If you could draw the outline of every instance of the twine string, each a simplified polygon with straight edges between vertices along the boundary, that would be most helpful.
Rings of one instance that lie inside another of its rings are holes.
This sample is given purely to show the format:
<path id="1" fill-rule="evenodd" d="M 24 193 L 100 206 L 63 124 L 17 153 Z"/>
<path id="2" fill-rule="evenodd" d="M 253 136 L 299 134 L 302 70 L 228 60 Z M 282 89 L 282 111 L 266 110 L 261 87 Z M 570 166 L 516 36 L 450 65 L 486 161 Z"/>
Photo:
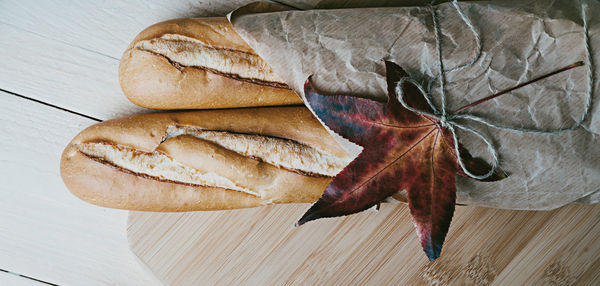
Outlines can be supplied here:
<path id="1" fill-rule="evenodd" d="M 475 64 L 481 56 L 482 52 L 481 38 L 470 20 L 460 7 L 457 0 L 451 2 L 461 18 L 474 35 L 477 50 L 473 59 L 467 63 L 448 70 L 444 70 L 441 42 L 441 30 L 438 21 L 437 12 L 433 4 L 429 5 L 432 17 L 436 41 L 436 48 L 438 56 L 438 62 L 440 73 L 438 77 L 440 85 L 440 110 L 433 103 L 429 86 L 426 92 L 422 85 L 415 80 L 407 77 L 399 80 L 395 88 L 399 101 L 403 107 L 413 112 L 436 119 L 440 125 L 451 132 L 458 163 L 465 174 L 471 178 L 483 180 L 494 174 L 498 166 L 499 160 L 498 152 L 491 140 L 481 132 L 457 121 L 458 120 L 474 121 L 494 128 L 524 133 L 545 134 L 557 134 L 577 129 L 587 118 L 591 110 L 594 78 L 590 44 L 589 39 L 589 30 L 587 20 L 587 11 L 588 7 L 587 0 L 581 0 L 581 9 L 584 33 L 584 42 L 588 76 L 587 95 L 584 111 L 579 120 L 569 127 L 554 129 L 543 129 L 517 128 L 493 123 L 481 117 L 470 114 L 449 113 L 446 109 L 445 82 L 445 73 L 465 69 Z M 487 145 L 487 149 L 492 159 L 491 169 L 485 174 L 479 175 L 471 173 L 465 166 L 461 156 L 458 141 L 457 128 L 472 133 Z M 405 83 L 413 84 L 421 93 L 433 112 L 416 109 L 406 104 L 402 87 Z"/>

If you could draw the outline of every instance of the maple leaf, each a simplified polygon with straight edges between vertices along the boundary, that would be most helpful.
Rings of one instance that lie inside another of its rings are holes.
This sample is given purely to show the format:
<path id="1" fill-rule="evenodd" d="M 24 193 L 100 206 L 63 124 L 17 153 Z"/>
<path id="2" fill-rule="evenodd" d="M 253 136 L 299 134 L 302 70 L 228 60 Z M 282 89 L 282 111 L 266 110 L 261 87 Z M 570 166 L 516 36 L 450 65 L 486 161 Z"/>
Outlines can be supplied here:
<path id="1" fill-rule="evenodd" d="M 398 100 L 395 88 L 400 79 L 409 76 L 402 68 L 390 62 L 386 62 L 386 68 L 389 98 L 385 103 L 357 97 L 339 95 L 325 96 L 318 93 L 311 87 L 309 79 L 305 85 L 305 93 L 308 104 L 325 125 L 338 134 L 363 148 L 359 156 L 338 174 L 327 187 L 323 195 L 304 215 L 298 222 L 298 226 L 314 219 L 352 214 L 365 210 L 379 203 L 396 192 L 406 190 L 410 211 L 422 246 L 430 261 L 438 258 L 454 212 L 456 193 L 455 174 L 466 176 L 458 165 L 452 133 L 441 126 L 436 119 L 421 115 L 404 108 Z M 403 84 L 404 101 L 411 107 L 431 113 L 433 112 L 418 88 L 411 83 Z M 486 174 L 491 167 L 481 159 L 472 157 L 460 146 L 463 161 L 471 173 Z M 502 179 L 507 175 L 498 170 L 487 181 Z"/>

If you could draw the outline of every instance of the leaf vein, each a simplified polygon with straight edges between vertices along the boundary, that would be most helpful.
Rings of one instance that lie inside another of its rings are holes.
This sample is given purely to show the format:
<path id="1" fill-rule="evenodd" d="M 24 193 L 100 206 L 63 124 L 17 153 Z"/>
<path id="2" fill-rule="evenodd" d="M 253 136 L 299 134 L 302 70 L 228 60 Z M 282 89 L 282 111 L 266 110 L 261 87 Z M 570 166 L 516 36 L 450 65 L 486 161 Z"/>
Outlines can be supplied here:
<path id="1" fill-rule="evenodd" d="M 365 121 L 372 124 L 391 128 L 402 129 L 413 129 L 425 127 L 433 126 L 436 124 L 434 123 L 429 124 L 414 126 L 401 126 L 389 124 L 381 123 L 374 121 Z"/>
<path id="2" fill-rule="evenodd" d="M 388 164 L 384 167 L 380 169 L 377 173 L 369 178 L 369 179 L 362 183 L 358 186 L 350 191 L 349 194 L 353 193 L 375 178 L 382 172 L 402 158 L 409 152 L 422 142 L 425 139 L 433 132 L 438 128 L 434 128 L 430 131 L 420 139 L 412 146 L 402 154 L 396 158 L 396 159 Z"/>
<path id="3" fill-rule="evenodd" d="M 433 217 L 435 217 L 433 213 L 435 209 L 433 201 L 434 194 L 435 188 L 435 154 L 438 140 L 440 132 L 438 132 L 434 140 L 432 148 L 431 159 L 431 173 L 429 191 L 431 198 L 432 203 L 430 205 L 430 218 L 429 223 L 431 229 L 433 226 Z"/>

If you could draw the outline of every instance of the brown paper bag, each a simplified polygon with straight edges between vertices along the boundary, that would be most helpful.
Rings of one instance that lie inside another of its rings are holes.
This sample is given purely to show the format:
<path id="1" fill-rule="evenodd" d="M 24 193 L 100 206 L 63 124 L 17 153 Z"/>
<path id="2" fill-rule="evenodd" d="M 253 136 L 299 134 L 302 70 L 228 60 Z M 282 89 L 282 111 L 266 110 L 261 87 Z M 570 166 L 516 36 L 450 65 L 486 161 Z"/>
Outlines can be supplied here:
<path id="1" fill-rule="evenodd" d="M 435 78 L 440 74 L 431 10 L 428 6 L 406 7 L 299 11 L 266 3 L 254 3 L 232 12 L 229 16 L 234 28 L 298 94 L 303 94 L 302 86 L 309 75 L 313 75 L 313 84 L 320 90 L 330 93 L 353 95 L 380 99 L 386 97 L 384 59 L 393 61 L 406 69 L 413 78 L 425 82 L 433 80 L 432 98 L 439 107 L 439 85 Z M 461 177 L 457 179 L 457 203 L 512 209 L 552 209 L 573 202 L 595 203 L 600 199 L 600 75 L 597 66 L 600 62 L 600 16 L 600 2 L 590 0 L 587 10 L 593 72 L 592 106 L 583 125 L 573 131 L 557 134 L 531 134 L 487 127 L 473 123 L 472 127 L 481 131 L 493 141 L 500 155 L 502 169 L 511 174 L 507 179 L 491 183 L 479 182 Z M 459 6 L 472 23 L 481 38 L 482 55 L 470 68 L 445 74 L 448 111 L 577 61 L 587 61 L 580 1 L 527 1 L 460 2 Z M 590 76 L 585 66 L 554 76 L 473 108 L 469 112 L 492 122 L 513 127 L 548 129 L 571 126 L 581 117 L 585 107 Z M 451 3 L 435 5 L 442 34 L 441 47 L 445 68 L 449 69 L 468 62 L 477 54 L 477 47 L 474 35 Z M 469 134 L 459 133 L 459 140 L 475 155 L 486 157 L 486 145 Z M 351 153 L 358 154 L 361 149 L 340 138 Z"/>

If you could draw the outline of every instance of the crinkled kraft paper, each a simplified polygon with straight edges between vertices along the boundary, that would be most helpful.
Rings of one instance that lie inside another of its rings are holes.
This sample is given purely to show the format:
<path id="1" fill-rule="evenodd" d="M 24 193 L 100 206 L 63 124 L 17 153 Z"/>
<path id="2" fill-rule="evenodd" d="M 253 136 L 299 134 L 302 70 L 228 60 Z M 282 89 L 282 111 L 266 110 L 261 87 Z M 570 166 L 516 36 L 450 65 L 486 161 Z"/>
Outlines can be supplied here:
<path id="1" fill-rule="evenodd" d="M 384 58 L 403 66 L 414 79 L 425 81 L 439 76 L 439 67 L 431 12 L 428 6 L 331 10 L 285 11 L 278 7 L 261 3 L 248 5 L 235 11 L 229 16 L 234 28 L 298 94 L 303 94 L 303 85 L 309 75 L 313 75 L 313 83 L 317 89 L 328 93 L 354 95 L 381 99 L 386 97 Z M 600 68 L 600 2 L 589 0 L 588 23 L 594 69 L 593 105 L 588 117 L 582 126 L 573 131 L 552 135 L 523 133 L 471 124 L 490 138 L 499 150 L 502 169 L 511 174 L 507 179 L 490 183 L 457 177 L 458 203 L 512 209 L 552 209 L 573 202 L 593 203 L 600 200 Z M 460 6 L 481 36 L 483 51 L 480 59 L 467 69 L 446 74 L 446 90 L 449 111 L 481 98 L 578 61 L 586 60 L 583 23 L 579 1 L 523 1 L 459 2 Z M 507 94 L 473 108 L 469 112 L 503 125 L 544 129 L 571 126 L 582 116 L 589 78 L 587 67 L 579 67 Z M 474 36 L 450 2 L 436 5 L 442 34 L 441 47 L 446 70 L 469 62 L 477 52 Z M 459 133 L 459 139 L 472 153 L 489 159 L 484 143 L 468 134 Z M 436 81 L 431 95 L 439 106 L 439 85 Z"/>

